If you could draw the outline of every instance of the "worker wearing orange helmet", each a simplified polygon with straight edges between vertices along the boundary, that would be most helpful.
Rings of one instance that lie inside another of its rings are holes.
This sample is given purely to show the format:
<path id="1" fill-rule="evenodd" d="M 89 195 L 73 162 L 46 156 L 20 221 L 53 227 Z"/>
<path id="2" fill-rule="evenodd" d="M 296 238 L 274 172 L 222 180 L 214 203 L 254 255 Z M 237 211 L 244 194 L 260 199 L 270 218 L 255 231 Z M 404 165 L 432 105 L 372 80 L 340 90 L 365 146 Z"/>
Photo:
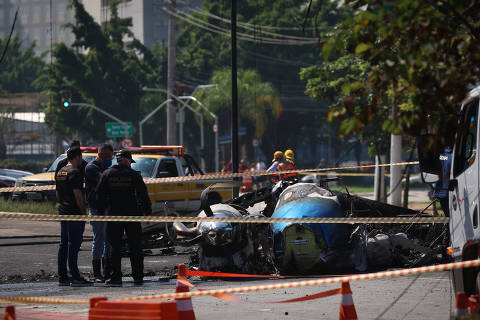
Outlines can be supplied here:
<path id="1" fill-rule="evenodd" d="M 293 150 L 289 149 L 287 150 L 286 150 L 284 154 L 285 156 L 285 161 L 279 164 L 279 171 L 289 171 L 296 170 L 296 168 L 294 160 L 294 154 Z M 297 178 L 297 174 L 295 173 L 286 173 L 281 175 L 282 180 L 288 180 Z"/>

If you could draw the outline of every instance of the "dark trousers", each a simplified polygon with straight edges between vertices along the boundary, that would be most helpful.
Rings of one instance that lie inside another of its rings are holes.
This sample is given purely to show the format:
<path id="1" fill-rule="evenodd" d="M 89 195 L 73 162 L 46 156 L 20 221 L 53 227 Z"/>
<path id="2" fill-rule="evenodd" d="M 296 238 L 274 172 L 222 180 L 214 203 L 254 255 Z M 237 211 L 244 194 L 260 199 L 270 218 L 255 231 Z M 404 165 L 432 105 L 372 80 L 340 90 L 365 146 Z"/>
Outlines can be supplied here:
<path id="1" fill-rule="evenodd" d="M 107 222 L 107 233 L 111 248 L 111 262 L 112 274 L 111 278 L 114 280 L 120 280 L 122 276 L 121 267 L 122 238 L 125 231 L 127 238 L 128 246 L 130 255 L 130 259 L 132 271 L 132 277 L 136 280 L 142 280 L 143 276 L 144 260 L 142 248 L 142 231 L 141 224 L 136 222 Z"/>
<path id="2" fill-rule="evenodd" d="M 68 278 L 67 265 L 68 263 L 68 269 L 73 279 L 79 279 L 81 276 L 78 267 L 78 255 L 83 239 L 83 235 L 85 227 L 85 222 L 79 221 L 60 221 L 61 233 L 58 254 L 58 272 L 60 280 Z M 63 215 L 60 211 L 59 215 Z"/>
<path id="3" fill-rule="evenodd" d="M 439 201 L 441 205 L 441 207 L 446 217 L 448 217 L 450 216 L 449 211 L 449 198 L 447 197 L 445 198 L 438 198 Z"/>

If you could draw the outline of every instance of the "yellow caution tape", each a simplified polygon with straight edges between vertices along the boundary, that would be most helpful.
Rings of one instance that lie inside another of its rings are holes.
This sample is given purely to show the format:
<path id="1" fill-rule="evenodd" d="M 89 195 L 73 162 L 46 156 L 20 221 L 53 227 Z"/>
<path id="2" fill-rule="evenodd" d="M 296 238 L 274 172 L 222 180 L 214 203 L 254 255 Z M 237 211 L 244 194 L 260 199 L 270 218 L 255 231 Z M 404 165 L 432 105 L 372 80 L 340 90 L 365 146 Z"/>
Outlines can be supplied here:
<path id="1" fill-rule="evenodd" d="M 199 181 L 203 181 L 223 179 L 229 179 L 259 176 L 279 176 L 290 173 L 305 174 L 312 174 L 316 172 L 332 171 L 337 170 L 365 169 L 369 168 L 411 165 L 415 165 L 420 162 L 417 161 L 413 162 L 403 162 L 388 164 L 377 164 L 356 166 L 352 166 L 332 168 L 308 169 L 304 169 L 272 172 L 261 171 L 237 173 L 209 173 L 202 175 L 162 178 L 144 178 L 145 184 L 175 183 L 178 182 Z M 0 193 L 24 192 L 29 191 L 42 191 L 55 190 L 57 186 L 53 185 L 38 186 L 12 187 L 0 188 Z"/>
<path id="2" fill-rule="evenodd" d="M 218 222 L 241 223 L 320 223 L 367 224 L 379 224 L 392 223 L 396 224 L 427 223 L 439 223 L 444 224 L 449 222 L 449 218 L 444 216 L 428 217 L 423 216 L 405 217 L 344 217 L 294 218 L 256 217 L 184 217 L 162 216 L 98 216 L 76 215 L 35 214 L 31 213 L 0 212 L 0 219 L 26 220 L 35 221 L 96 221 L 119 222 L 145 222 L 158 223 L 162 222 L 166 223 L 181 222 Z"/>

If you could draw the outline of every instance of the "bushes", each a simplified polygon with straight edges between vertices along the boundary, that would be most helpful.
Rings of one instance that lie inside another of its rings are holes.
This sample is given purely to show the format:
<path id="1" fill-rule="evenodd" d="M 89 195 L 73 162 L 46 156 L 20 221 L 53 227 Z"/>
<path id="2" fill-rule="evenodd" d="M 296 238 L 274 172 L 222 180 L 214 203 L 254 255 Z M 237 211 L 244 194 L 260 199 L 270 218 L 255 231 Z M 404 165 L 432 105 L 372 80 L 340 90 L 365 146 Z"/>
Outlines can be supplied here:
<path id="1" fill-rule="evenodd" d="M 53 161 L 53 159 L 49 160 L 35 161 L 26 161 L 14 158 L 8 158 L 0 160 L 0 168 L 13 169 L 28 171 L 33 173 L 37 173 L 42 172 L 42 169 L 46 167 L 49 168 Z"/>

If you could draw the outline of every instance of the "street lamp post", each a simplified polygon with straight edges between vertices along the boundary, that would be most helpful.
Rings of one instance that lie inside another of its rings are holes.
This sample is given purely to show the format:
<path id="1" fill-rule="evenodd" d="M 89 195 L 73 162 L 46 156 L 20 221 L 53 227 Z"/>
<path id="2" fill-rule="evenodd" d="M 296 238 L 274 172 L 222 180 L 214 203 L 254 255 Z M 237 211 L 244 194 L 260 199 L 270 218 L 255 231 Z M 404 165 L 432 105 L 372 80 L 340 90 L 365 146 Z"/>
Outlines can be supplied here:
<path id="1" fill-rule="evenodd" d="M 214 122 L 217 128 L 218 128 L 218 116 L 209 110 L 196 98 L 192 95 L 200 89 L 204 88 L 219 87 L 215 84 L 208 84 L 206 85 L 198 85 L 193 92 L 191 96 L 182 96 L 178 97 L 172 94 L 169 95 L 168 91 L 164 89 L 158 88 L 153 88 L 143 87 L 143 91 L 158 92 L 166 93 L 170 98 L 174 99 L 179 102 L 182 106 L 180 114 L 181 119 L 180 119 L 180 141 L 183 146 L 183 109 L 187 108 L 193 112 L 201 117 L 201 148 L 204 149 L 204 141 L 203 118 L 203 114 L 200 114 L 187 103 L 184 100 L 194 101 L 206 112 L 214 118 Z M 219 171 L 218 129 L 217 129 L 215 133 L 215 170 Z M 145 118 L 140 122 L 142 126 L 145 121 L 152 116 L 162 108 L 165 102 L 164 102 L 155 109 Z M 143 142 L 143 135 L 142 128 L 139 126 L 141 140 L 141 145 Z M 204 170 L 204 158 L 202 155 L 202 164 Z"/>
<path id="2" fill-rule="evenodd" d="M 165 104 L 173 102 L 172 101 L 172 99 L 167 99 L 158 106 L 152 111 L 143 119 L 139 122 L 139 132 L 140 146 L 144 145 L 143 144 L 143 124 L 149 119 L 156 113 L 162 109 L 165 105 Z"/>

